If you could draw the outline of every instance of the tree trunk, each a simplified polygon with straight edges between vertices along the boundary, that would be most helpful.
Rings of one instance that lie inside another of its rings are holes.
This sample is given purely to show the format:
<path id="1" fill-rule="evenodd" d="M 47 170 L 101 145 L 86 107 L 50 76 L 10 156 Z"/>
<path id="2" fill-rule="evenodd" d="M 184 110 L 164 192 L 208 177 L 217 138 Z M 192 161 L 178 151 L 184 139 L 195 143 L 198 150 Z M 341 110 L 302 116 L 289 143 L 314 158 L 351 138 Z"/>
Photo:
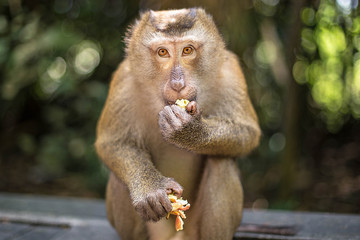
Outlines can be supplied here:
<path id="1" fill-rule="evenodd" d="M 290 19 L 287 34 L 288 40 L 285 44 L 286 57 L 288 64 L 288 69 L 290 78 L 285 87 L 284 102 L 284 131 L 286 142 L 281 161 L 282 178 L 281 181 L 281 195 L 282 199 L 290 197 L 295 185 L 297 170 L 297 162 L 299 161 L 300 151 L 299 145 L 300 121 L 299 122 L 301 105 L 304 104 L 304 99 L 300 99 L 300 87 L 293 78 L 292 74 L 292 68 L 296 60 L 295 50 L 299 47 L 301 38 L 301 29 L 302 25 L 301 20 L 301 9 L 307 4 L 307 0 L 292 0 L 291 2 Z"/>

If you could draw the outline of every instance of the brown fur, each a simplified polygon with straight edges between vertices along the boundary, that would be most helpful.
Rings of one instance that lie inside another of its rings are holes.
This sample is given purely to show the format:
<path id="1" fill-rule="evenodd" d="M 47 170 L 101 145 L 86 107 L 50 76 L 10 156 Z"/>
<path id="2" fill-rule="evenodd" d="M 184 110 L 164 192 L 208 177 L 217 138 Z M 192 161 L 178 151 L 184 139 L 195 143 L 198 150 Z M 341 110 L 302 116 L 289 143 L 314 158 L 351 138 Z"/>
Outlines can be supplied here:
<path id="1" fill-rule="evenodd" d="M 231 239 L 236 228 L 240 224 L 243 195 L 237 168 L 233 157 L 247 154 L 258 145 L 260 133 L 257 118 L 248 96 L 245 80 L 235 55 L 225 49 L 225 45 L 212 19 L 201 9 L 146 12 L 127 35 L 127 56 L 114 74 L 106 103 L 98 124 L 96 149 L 99 156 L 111 171 L 107 192 L 107 212 L 110 221 L 123 239 Z M 181 195 L 192 204 L 185 221 L 184 231 L 176 233 L 174 229 L 173 220 L 162 219 L 172 209 L 166 194 L 171 192 Z M 191 100 L 190 114 L 174 104 L 175 99 L 185 98 Z M 182 56 L 182 49 L 187 46 L 192 46 L 195 50 L 190 56 Z M 159 48 L 167 48 L 170 57 L 160 57 L 156 54 Z"/>
<path id="2" fill-rule="evenodd" d="M 161 11 L 155 12 L 151 11 L 150 14 L 150 21 L 157 31 L 160 31 L 165 33 L 174 35 L 178 35 L 184 32 L 193 27 L 196 17 L 196 9 L 187 9 L 182 12 L 176 11 Z M 176 19 L 176 21 L 172 22 L 171 19 L 172 17 Z M 170 17 L 168 16 L 171 15 Z"/>

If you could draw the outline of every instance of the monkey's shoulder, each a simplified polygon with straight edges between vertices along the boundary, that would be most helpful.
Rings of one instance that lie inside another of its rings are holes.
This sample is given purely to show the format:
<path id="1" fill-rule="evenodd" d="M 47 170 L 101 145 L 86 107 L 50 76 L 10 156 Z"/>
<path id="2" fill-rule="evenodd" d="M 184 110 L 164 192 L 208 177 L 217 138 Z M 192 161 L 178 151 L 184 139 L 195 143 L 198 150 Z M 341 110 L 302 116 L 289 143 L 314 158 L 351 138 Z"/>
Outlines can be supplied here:
<path id="1" fill-rule="evenodd" d="M 129 96 L 130 88 L 127 79 L 131 78 L 131 74 L 129 66 L 128 60 L 124 59 L 126 60 L 122 61 L 112 75 L 108 94 L 105 106 L 107 108 L 118 111 L 123 108 L 124 108 L 125 103 L 129 101 L 130 95 Z"/>
<path id="2" fill-rule="evenodd" d="M 246 84 L 242 69 L 239 60 L 238 56 L 234 53 L 228 50 L 226 50 L 224 54 L 224 61 L 221 69 L 222 73 L 222 76 L 226 76 L 224 80 L 225 81 L 229 81 L 229 84 L 232 85 L 231 83 L 240 84 L 242 85 L 242 88 L 246 88 Z"/>
<path id="3" fill-rule="evenodd" d="M 124 81 L 127 77 L 131 75 L 130 72 L 130 63 L 128 59 L 126 57 L 118 66 L 114 73 L 113 72 L 112 80 L 112 84 L 113 82 L 118 83 Z"/>
<path id="4" fill-rule="evenodd" d="M 130 78 L 132 75 L 130 71 L 130 67 L 129 60 L 125 58 L 118 66 L 116 70 L 113 73 L 111 77 L 110 87 L 109 94 L 113 94 L 113 91 L 118 91 L 126 86 L 126 79 Z"/>
<path id="5" fill-rule="evenodd" d="M 239 61 L 239 57 L 236 54 L 229 50 L 225 50 L 224 53 L 224 64 L 227 66 L 233 66 L 237 67 L 236 66 L 240 67 Z"/>

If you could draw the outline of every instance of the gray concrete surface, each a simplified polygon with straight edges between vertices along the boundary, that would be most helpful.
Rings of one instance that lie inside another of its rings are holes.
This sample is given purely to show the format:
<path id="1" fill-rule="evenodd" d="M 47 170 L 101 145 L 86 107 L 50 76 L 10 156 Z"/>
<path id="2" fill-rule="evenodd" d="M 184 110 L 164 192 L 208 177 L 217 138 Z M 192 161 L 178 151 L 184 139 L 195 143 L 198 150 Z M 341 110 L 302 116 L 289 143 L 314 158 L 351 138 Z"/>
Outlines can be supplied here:
<path id="1" fill-rule="evenodd" d="M 115 231 L 110 225 L 107 220 L 105 210 L 104 201 L 88 199 L 17 194 L 0 193 L 0 240 L 95 240 L 120 240 Z M 272 234 L 266 233 L 237 231 L 233 239 L 270 239 L 311 240 L 319 239 L 336 240 L 360 240 L 360 215 L 333 214 L 327 213 L 315 213 L 263 210 L 259 210 L 255 211 L 247 209 L 244 212 L 243 223 L 257 226 L 261 225 L 265 230 L 267 225 L 271 232 L 274 227 L 284 227 L 296 228 L 296 234 L 290 235 Z"/>

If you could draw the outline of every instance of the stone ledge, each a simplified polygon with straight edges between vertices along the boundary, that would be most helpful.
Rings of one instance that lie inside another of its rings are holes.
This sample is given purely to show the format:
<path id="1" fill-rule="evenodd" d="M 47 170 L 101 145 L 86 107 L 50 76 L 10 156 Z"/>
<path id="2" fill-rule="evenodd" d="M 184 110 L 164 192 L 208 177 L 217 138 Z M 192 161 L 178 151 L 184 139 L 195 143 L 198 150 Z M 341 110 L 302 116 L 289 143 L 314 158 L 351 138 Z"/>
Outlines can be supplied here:
<path id="1" fill-rule="evenodd" d="M 33 239 L 56 240 L 90 240 L 94 239 L 120 240 L 115 231 L 110 225 L 106 217 L 105 204 L 103 200 L 33 195 L 0 193 L 0 240 L 25 239 L 29 240 Z M 237 239 L 270 239 L 311 240 L 319 239 L 336 240 L 360 240 L 360 215 L 281 211 L 273 210 L 259 210 L 255 211 L 247 209 L 244 210 L 243 222 L 246 224 L 269 226 L 270 229 L 275 226 L 289 226 L 296 227 L 297 230 L 295 235 L 288 235 L 246 232 L 238 230 L 233 238 Z"/>

